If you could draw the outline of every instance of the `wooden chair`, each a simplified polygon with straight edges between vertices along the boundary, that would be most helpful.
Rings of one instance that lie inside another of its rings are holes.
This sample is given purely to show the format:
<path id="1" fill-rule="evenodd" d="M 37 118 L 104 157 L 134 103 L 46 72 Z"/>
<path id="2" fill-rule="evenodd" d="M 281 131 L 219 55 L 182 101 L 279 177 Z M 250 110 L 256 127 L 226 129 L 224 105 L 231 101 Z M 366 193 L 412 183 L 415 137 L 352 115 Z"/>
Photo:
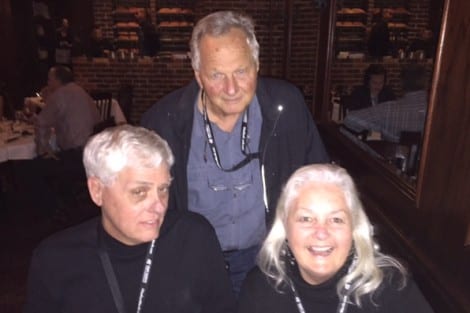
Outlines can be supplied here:
<path id="1" fill-rule="evenodd" d="M 110 92 L 96 91 L 92 91 L 90 94 L 94 102 L 97 107 L 100 114 L 100 122 L 94 126 L 94 132 L 95 134 L 102 131 L 106 128 L 111 127 L 116 125 L 114 118 L 111 114 L 112 100 L 112 95 Z"/>
<path id="2" fill-rule="evenodd" d="M 90 93 L 90 94 L 100 113 L 100 120 L 103 121 L 107 120 L 107 119 L 111 118 L 112 95 L 110 92 L 108 92 L 94 91 Z"/>

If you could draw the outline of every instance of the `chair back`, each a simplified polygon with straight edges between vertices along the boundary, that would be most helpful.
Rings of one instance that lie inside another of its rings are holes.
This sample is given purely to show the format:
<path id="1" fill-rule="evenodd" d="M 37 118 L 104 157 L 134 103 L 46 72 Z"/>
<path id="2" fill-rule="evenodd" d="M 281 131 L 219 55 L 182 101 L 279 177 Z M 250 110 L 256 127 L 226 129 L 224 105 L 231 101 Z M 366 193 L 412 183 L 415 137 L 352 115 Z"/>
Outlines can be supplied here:
<path id="1" fill-rule="evenodd" d="M 101 121 L 105 121 L 113 117 L 111 115 L 112 98 L 112 94 L 109 92 L 94 91 L 90 93 L 90 94 L 94 102 L 97 107 L 100 114 L 100 119 Z"/>
<path id="2" fill-rule="evenodd" d="M 112 100 L 112 96 L 111 92 L 96 91 L 92 91 L 90 94 L 100 114 L 100 120 L 94 127 L 93 134 L 96 134 L 109 127 L 112 127 L 116 125 L 114 118 L 111 114 Z"/>

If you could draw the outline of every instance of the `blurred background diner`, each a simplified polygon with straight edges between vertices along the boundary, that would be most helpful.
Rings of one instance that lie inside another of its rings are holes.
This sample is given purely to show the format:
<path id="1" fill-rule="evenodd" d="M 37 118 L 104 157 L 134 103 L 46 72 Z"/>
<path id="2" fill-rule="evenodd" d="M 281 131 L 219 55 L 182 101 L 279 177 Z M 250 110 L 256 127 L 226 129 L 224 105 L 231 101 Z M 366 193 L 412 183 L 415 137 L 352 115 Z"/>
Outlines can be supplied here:
<path id="1" fill-rule="evenodd" d="M 387 71 L 381 64 L 370 64 L 364 73 L 363 85 L 355 87 L 351 94 L 352 95 L 342 97 L 342 104 L 346 112 L 374 106 L 380 103 L 387 101 L 395 100 L 395 95 L 392 89 L 387 84 Z"/>

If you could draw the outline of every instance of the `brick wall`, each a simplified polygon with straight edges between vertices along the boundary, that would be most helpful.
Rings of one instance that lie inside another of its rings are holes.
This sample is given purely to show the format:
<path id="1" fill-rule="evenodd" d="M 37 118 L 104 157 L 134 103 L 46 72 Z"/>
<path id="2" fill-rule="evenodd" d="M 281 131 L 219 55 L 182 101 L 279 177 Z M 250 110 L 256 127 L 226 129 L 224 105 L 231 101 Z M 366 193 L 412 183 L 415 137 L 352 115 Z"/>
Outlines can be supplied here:
<path id="1" fill-rule="evenodd" d="M 122 61 L 103 59 L 94 59 L 92 62 L 83 57 L 74 59 L 74 69 L 77 81 L 87 90 L 100 90 L 112 92 L 114 97 L 117 97 L 118 90 L 123 85 L 133 85 L 133 105 L 130 112 L 131 117 L 129 122 L 138 123 L 143 112 L 157 100 L 169 92 L 188 83 L 192 79 L 193 75 L 189 60 L 175 60 L 168 58 L 140 58 L 134 61 Z"/>
<path id="2" fill-rule="evenodd" d="M 136 122 L 140 119 L 140 115 L 151 105 L 165 94 L 187 83 L 193 76 L 189 60 L 174 60 L 170 58 L 159 57 L 152 59 L 140 59 L 134 62 L 125 61 L 97 60 L 91 61 L 84 58 L 77 58 L 74 62 L 74 69 L 76 73 L 77 81 L 88 89 L 101 89 L 111 91 L 116 94 L 120 84 L 130 84 L 134 86 L 134 103 L 130 121 Z M 230 9 L 245 12 L 254 19 L 257 36 L 260 46 L 260 74 L 275 77 L 283 77 L 283 63 L 285 52 L 285 27 L 286 21 L 284 0 L 259 0 L 243 1 L 199 0 L 195 8 L 195 21 L 213 11 Z M 318 36 L 319 11 L 312 0 L 296 0 L 294 4 L 292 34 L 293 44 L 291 48 L 290 70 L 288 79 L 298 86 L 308 97 L 312 97 L 316 66 L 316 55 Z M 114 8 L 113 0 L 94 0 L 93 5 L 95 24 L 102 27 L 104 36 L 110 39 L 113 38 L 113 18 L 111 13 Z M 158 0 L 149 0 L 150 6 L 153 11 L 158 10 Z"/>
<path id="3" fill-rule="evenodd" d="M 74 69 L 77 73 L 77 81 L 90 89 L 106 89 L 116 94 L 120 84 L 130 84 L 134 86 L 134 107 L 132 111 L 132 122 L 138 121 L 141 113 L 165 94 L 189 81 L 193 77 L 189 60 L 175 60 L 160 57 L 152 60 L 142 59 L 132 62 L 123 62 L 103 60 L 92 62 L 82 58 L 76 59 Z M 241 0 L 237 1 L 219 0 L 199 0 L 194 7 L 196 21 L 212 11 L 232 9 L 245 12 L 255 19 L 257 36 L 260 43 L 260 74 L 275 77 L 284 77 L 285 41 L 286 9 L 284 0 Z M 293 15 L 291 57 L 288 61 L 289 66 L 287 79 L 297 85 L 305 94 L 308 104 L 312 103 L 314 89 L 316 66 L 319 61 L 316 57 L 318 47 L 319 11 L 314 0 L 294 0 L 293 5 Z M 359 84 L 362 78 L 362 72 L 369 62 L 365 61 L 334 61 L 332 75 L 333 85 L 343 84 L 347 86 Z M 113 19 L 111 13 L 114 7 L 113 0 L 94 0 L 93 5 L 95 23 L 103 28 L 105 37 L 112 38 L 113 34 L 112 29 Z M 414 14 L 410 19 L 410 37 L 415 37 L 418 29 L 427 25 L 427 17 L 430 0 L 408 0 L 408 8 Z M 149 0 L 151 10 L 155 11 L 159 9 L 157 0 Z M 397 76 L 391 72 L 392 85 Z M 372 6 L 374 0 L 369 0 L 369 6 Z M 393 73 L 395 66 L 387 65 L 392 68 Z M 401 88 L 397 85 L 397 91 Z"/>

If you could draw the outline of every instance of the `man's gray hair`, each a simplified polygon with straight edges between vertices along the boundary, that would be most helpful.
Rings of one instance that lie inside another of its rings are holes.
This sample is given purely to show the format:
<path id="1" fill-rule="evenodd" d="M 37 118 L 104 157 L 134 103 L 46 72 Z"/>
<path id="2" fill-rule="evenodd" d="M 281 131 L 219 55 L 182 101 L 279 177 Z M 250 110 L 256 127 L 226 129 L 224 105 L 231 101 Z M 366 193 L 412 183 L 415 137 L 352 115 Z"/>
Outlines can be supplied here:
<path id="1" fill-rule="evenodd" d="M 253 60 L 257 66 L 259 63 L 259 44 L 256 38 L 253 22 L 251 18 L 243 14 L 231 11 L 219 11 L 208 15 L 198 21 L 193 30 L 190 42 L 190 53 L 193 70 L 199 71 L 200 67 L 200 47 L 199 45 L 202 38 L 207 35 L 217 37 L 228 33 L 232 28 L 237 28 L 243 31 L 247 38 L 247 43 L 250 49 Z"/>
<path id="2" fill-rule="evenodd" d="M 121 170 L 127 166 L 135 168 L 154 168 L 159 167 L 162 163 L 170 169 L 174 162 L 174 157 L 167 142 L 154 132 L 142 127 L 132 126 L 127 124 L 120 126 L 106 129 L 90 138 L 84 149 L 83 157 L 83 161 L 87 177 L 96 177 L 106 185 L 112 184 Z"/>

